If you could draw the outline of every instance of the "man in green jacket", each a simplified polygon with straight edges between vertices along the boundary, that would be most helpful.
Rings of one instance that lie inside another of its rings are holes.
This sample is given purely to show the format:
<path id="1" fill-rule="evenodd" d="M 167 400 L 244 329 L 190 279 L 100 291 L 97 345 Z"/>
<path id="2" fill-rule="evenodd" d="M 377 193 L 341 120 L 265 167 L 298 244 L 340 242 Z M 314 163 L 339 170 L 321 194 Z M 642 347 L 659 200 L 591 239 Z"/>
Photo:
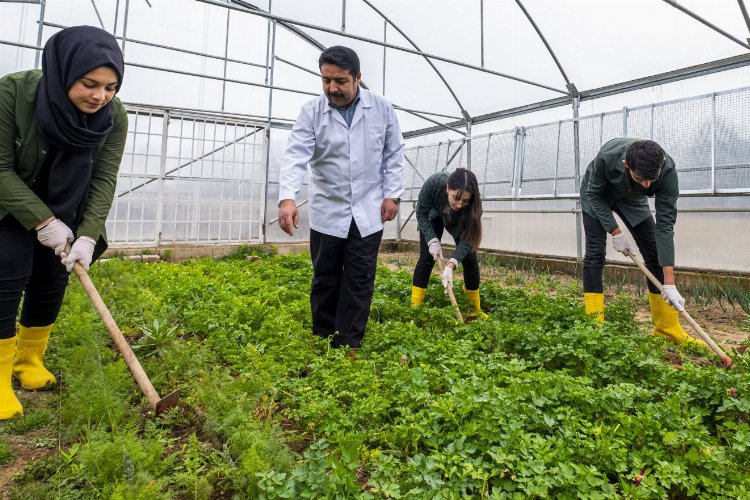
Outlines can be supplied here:
<path id="1" fill-rule="evenodd" d="M 584 299 L 586 313 L 596 314 L 599 321 L 604 321 L 603 269 L 605 261 L 607 233 L 611 234 L 614 248 L 625 255 L 634 254 L 639 249 L 647 267 L 663 285 L 663 294 L 647 279 L 649 303 L 655 327 L 654 334 L 667 337 L 677 342 L 700 342 L 689 337 L 679 324 L 678 312 L 683 310 L 685 301 L 675 286 L 673 269 L 675 257 L 673 237 L 673 230 L 677 215 L 676 202 L 679 194 L 677 173 L 673 159 L 654 141 L 624 138 L 607 141 L 588 167 L 581 184 L 580 195 L 586 246 L 583 271 Z M 616 212 L 635 240 L 635 245 L 619 226 L 612 213 Z M 651 214 L 647 197 L 655 198 L 656 220 Z"/>

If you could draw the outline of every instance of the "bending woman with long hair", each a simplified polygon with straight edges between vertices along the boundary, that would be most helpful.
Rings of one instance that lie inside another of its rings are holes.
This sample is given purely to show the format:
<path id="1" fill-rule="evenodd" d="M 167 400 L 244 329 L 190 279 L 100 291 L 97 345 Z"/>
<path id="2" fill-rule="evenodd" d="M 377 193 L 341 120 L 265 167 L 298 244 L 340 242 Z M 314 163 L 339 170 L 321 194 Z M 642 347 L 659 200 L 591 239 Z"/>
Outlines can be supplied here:
<path id="1" fill-rule="evenodd" d="M 472 307 L 473 315 L 485 316 L 481 309 L 479 290 L 479 269 L 476 251 L 479 247 L 482 236 L 482 208 L 477 179 L 471 171 L 461 168 L 450 174 L 444 173 L 435 173 L 427 179 L 420 191 L 416 212 L 420 241 L 420 256 L 414 271 L 411 302 L 412 306 L 419 306 L 424 302 L 428 281 L 436 260 L 444 258 L 440 241 L 444 230 L 448 231 L 455 240 L 455 249 L 442 275 L 443 286 L 453 286 L 453 271 L 457 268 L 459 263 L 463 263 L 464 290 Z"/>
<path id="2" fill-rule="evenodd" d="M 122 84 L 124 65 L 122 53 L 114 37 L 101 29 L 89 26 L 76 26 L 57 32 L 47 42 L 43 51 L 42 69 L 13 73 L 0 78 L 0 421 L 24 412 L 12 388 L 11 378 L 16 377 L 24 389 L 43 389 L 56 384 L 55 376 L 42 364 L 52 328 L 61 307 L 70 272 L 77 261 L 86 269 L 106 248 L 105 221 L 111 206 L 127 133 L 127 113 L 116 95 Z M 22 299 L 20 326 L 16 333 L 16 319 Z"/>

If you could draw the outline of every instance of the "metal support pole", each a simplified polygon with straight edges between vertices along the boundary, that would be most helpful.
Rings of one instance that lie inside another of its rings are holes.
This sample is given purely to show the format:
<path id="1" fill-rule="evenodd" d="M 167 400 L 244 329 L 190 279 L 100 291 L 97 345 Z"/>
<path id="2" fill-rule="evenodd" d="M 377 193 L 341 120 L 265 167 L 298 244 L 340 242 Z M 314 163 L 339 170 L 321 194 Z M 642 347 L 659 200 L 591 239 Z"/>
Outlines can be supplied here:
<path id="1" fill-rule="evenodd" d="M 264 149 L 265 157 L 264 180 L 263 178 L 264 186 L 262 199 L 261 203 L 262 207 L 262 217 L 260 226 L 261 236 L 260 234 L 261 243 L 263 244 L 267 243 L 267 231 L 266 222 L 268 219 L 268 194 L 270 162 L 270 131 L 271 129 L 270 124 L 266 124 L 264 136 L 265 140 Z"/>
<path id="2" fill-rule="evenodd" d="M 575 96 L 572 100 L 573 114 L 574 119 L 573 124 L 574 164 L 574 170 L 576 190 L 580 190 L 580 129 L 579 118 L 580 98 Z M 583 230 L 582 225 L 581 204 L 580 199 L 576 203 L 576 241 L 577 261 L 583 260 L 582 237 Z"/>
<path id="3" fill-rule="evenodd" d="M 561 127 L 562 121 L 558 121 L 557 142 L 556 150 L 555 171 L 553 183 L 553 198 L 557 198 L 557 183 L 559 172 L 559 165 L 560 147 Z"/>
<path id="4" fill-rule="evenodd" d="M 710 160 L 711 172 L 711 192 L 715 194 L 716 192 L 716 115 L 716 93 L 712 93 L 710 103 L 711 107 L 710 114 L 710 146 L 711 156 Z"/>
<path id="5" fill-rule="evenodd" d="M 43 34 L 44 20 L 46 4 L 46 0 L 41 0 L 40 5 L 40 14 L 37 35 L 37 41 L 36 43 L 37 47 L 41 47 L 42 36 Z M 37 50 L 35 57 L 35 69 L 40 68 L 41 51 Z"/>
<path id="6" fill-rule="evenodd" d="M 738 0 L 738 3 L 742 13 L 744 19 L 749 31 L 750 31 L 750 16 L 746 7 L 744 3 L 744 0 Z M 748 42 L 750 45 L 750 38 L 748 38 Z"/>
<path id="7" fill-rule="evenodd" d="M 465 141 L 466 147 L 467 165 L 467 169 L 471 171 L 472 169 L 472 160 L 471 151 L 472 145 L 471 134 L 472 124 L 471 119 L 467 116 L 466 129 L 466 136 Z"/>
<path id="8" fill-rule="evenodd" d="M 123 55 L 123 60 L 125 57 L 125 49 L 127 33 L 128 20 L 129 16 L 129 1 L 131 0 L 126 0 L 125 5 L 124 23 L 123 28 L 122 43 L 122 47 L 121 47 Z"/>
<path id="9" fill-rule="evenodd" d="M 272 21 L 271 36 L 270 47 L 271 53 L 270 57 L 269 74 L 269 90 L 268 113 L 268 120 L 270 123 L 272 115 L 273 93 L 274 70 L 275 66 L 275 47 L 276 25 L 276 21 Z"/>
<path id="10" fill-rule="evenodd" d="M 166 172 L 167 153 L 168 155 L 167 145 L 169 134 L 168 132 L 170 116 L 170 112 L 166 111 L 162 118 L 163 122 L 162 131 L 160 158 L 160 166 L 157 196 L 157 208 L 155 226 L 155 238 L 157 246 L 161 245 L 162 237 L 162 232 L 164 212 L 164 187 Z"/>
<path id="11" fill-rule="evenodd" d="M 264 82 L 267 86 L 269 82 L 270 51 L 271 33 L 271 27 L 273 20 L 270 18 L 268 18 L 267 33 L 266 57 L 265 68 L 265 76 Z M 269 0 L 269 13 L 271 12 L 272 0 Z"/>
<path id="12" fill-rule="evenodd" d="M 623 129 L 622 136 L 624 137 L 628 137 L 628 121 L 629 111 L 628 107 L 624 107 L 623 110 Z"/>
<path id="13" fill-rule="evenodd" d="M 116 35 L 117 37 L 118 19 L 120 0 L 116 0 L 115 10 L 114 15 L 114 21 L 112 34 L 116 37 Z"/>
<path id="14" fill-rule="evenodd" d="M 382 81 L 382 95 L 385 96 L 386 88 L 386 60 L 387 48 L 385 44 L 387 43 L 387 29 L 388 25 L 387 21 L 384 21 L 383 38 L 383 58 Z"/>
<path id="15" fill-rule="evenodd" d="M 484 69 L 484 1 L 480 0 L 480 66 Z"/>
<path id="16" fill-rule="evenodd" d="M 265 143 L 264 147 L 265 151 L 264 186 L 263 194 L 261 204 L 262 208 L 261 227 L 261 232 L 260 239 L 263 244 L 267 243 L 267 233 L 266 222 L 268 219 L 268 208 L 267 203 L 270 172 L 270 124 L 272 115 L 273 95 L 273 87 L 269 89 L 268 116 L 268 122 L 265 128 Z M 272 23 L 270 43 L 270 64 L 268 70 L 269 79 L 271 87 L 273 86 L 275 59 L 275 48 L 276 22 L 274 19 Z"/>
<path id="17" fill-rule="evenodd" d="M 229 38 L 230 20 L 230 16 L 231 10 L 227 9 L 226 31 L 225 36 L 225 48 L 223 66 L 222 96 L 221 105 L 221 111 L 223 112 L 225 109 L 226 87 L 226 83 L 228 63 L 228 50 Z"/>
<path id="18" fill-rule="evenodd" d="M 342 15 L 341 30 L 342 32 L 346 32 L 346 0 L 342 0 Z"/>

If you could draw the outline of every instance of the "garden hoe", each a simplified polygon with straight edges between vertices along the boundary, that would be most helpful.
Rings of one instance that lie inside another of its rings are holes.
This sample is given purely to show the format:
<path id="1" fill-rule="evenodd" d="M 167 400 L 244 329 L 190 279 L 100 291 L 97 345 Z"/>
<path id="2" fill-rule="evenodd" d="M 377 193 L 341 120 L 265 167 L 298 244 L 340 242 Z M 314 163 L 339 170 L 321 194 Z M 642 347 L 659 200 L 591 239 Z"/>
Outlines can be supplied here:
<path id="1" fill-rule="evenodd" d="M 464 322 L 463 318 L 453 292 L 452 287 L 446 287 L 446 291 L 448 294 L 451 302 L 455 309 L 457 319 L 462 323 Z M 439 269 L 442 274 L 444 270 L 444 266 L 443 262 L 442 257 L 438 257 L 438 263 Z"/>
<path id="2" fill-rule="evenodd" d="M 76 261 L 73 269 L 103 322 L 109 334 L 125 361 L 134 378 L 154 409 L 156 416 L 178 404 L 180 390 L 174 391 L 163 398 L 159 396 L 150 380 L 127 342 L 84 268 Z M 70 253 L 70 246 L 66 246 L 66 253 Z"/>
<path id="3" fill-rule="evenodd" d="M 727 369 L 735 368 L 732 361 L 701 327 L 697 324 L 689 314 L 684 310 L 679 312 L 679 313 L 691 326 L 699 335 L 704 342 L 719 356 L 722 362 Z M 628 252 L 628 255 L 654 285 L 662 292 L 663 288 L 661 283 L 656 278 L 648 269 L 642 261 L 633 254 Z"/>

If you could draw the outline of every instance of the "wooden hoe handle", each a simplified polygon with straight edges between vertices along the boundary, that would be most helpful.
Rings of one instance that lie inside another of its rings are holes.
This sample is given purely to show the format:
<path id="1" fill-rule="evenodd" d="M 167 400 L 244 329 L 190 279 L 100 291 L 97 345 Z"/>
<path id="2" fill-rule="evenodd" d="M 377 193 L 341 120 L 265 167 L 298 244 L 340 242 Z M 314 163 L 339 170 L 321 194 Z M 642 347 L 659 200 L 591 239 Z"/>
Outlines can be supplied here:
<path id="1" fill-rule="evenodd" d="M 704 342 L 719 356 L 726 368 L 730 369 L 735 367 L 732 361 L 704 330 L 700 327 L 690 315 L 684 309 L 678 313 L 683 317 L 699 335 Z M 628 255 L 647 277 L 659 290 L 661 293 L 663 290 L 663 286 L 649 270 L 641 260 L 631 253 L 628 253 Z"/>
<path id="2" fill-rule="evenodd" d="M 446 287 L 446 290 L 449 296 L 451 302 L 455 309 L 457 319 L 462 323 L 464 322 L 463 318 L 453 292 L 452 287 Z M 442 257 L 437 259 L 441 275 L 444 271 L 444 267 Z"/>
<path id="3" fill-rule="evenodd" d="M 176 405 L 179 399 L 179 390 L 174 391 L 164 398 L 160 398 L 154 387 L 106 306 L 86 271 L 77 261 L 73 266 L 73 270 L 78 277 L 84 289 L 102 320 L 112 340 L 123 357 L 132 375 L 154 409 L 156 415 Z M 69 245 L 66 249 L 66 254 L 70 252 Z"/>

